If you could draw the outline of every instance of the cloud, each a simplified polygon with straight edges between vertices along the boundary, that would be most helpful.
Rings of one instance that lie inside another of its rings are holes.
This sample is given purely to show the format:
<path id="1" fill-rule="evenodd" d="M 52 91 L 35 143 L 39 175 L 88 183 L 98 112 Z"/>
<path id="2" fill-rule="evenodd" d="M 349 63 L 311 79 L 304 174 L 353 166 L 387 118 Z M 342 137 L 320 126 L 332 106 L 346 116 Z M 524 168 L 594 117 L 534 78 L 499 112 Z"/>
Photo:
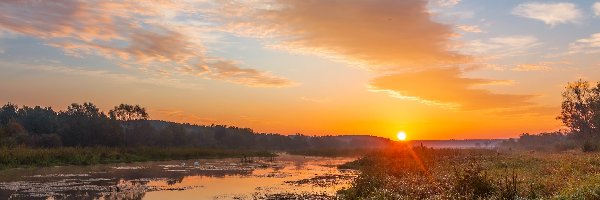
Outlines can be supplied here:
<path id="1" fill-rule="evenodd" d="M 425 103 L 439 105 L 456 109 L 469 110 L 480 110 L 509 109 L 534 105 L 528 101 L 534 96 L 530 95 L 498 94 L 482 89 L 475 89 L 476 86 L 495 84 L 496 80 L 468 78 L 461 77 L 461 71 L 457 68 L 442 68 L 436 69 L 404 73 L 387 75 L 375 78 L 371 81 L 370 85 L 373 91 L 384 91 L 392 94 L 396 97 L 420 101 Z"/>
<path id="2" fill-rule="evenodd" d="M 540 64 L 520 64 L 510 70 L 515 71 L 525 72 L 529 71 L 546 71 L 550 70 L 550 67 Z"/>
<path id="3" fill-rule="evenodd" d="M 479 33 L 483 32 L 480 28 L 479 26 L 475 25 L 460 25 L 456 27 L 458 28 L 456 29 L 458 29 L 465 32 L 474 33 Z"/>
<path id="4" fill-rule="evenodd" d="M 568 53 L 571 54 L 581 53 L 590 54 L 600 53 L 600 33 L 596 33 L 589 36 L 591 37 L 576 40 L 576 41 L 569 44 L 569 48 Z"/>
<path id="5" fill-rule="evenodd" d="M 209 76 L 214 79 L 221 79 L 229 81 L 234 83 L 238 83 L 247 85 L 255 87 L 285 87 L 295 85 L 297 84 L 287 79 L 277 77 L 270 74 L 266 72 L 262 72 L 254 69 L 247 69 L 241 68 L 231 61 L 215 61 L 208 64 L 213 71 Z"/>
<path id="6" fill-rule="evenodd" d="M 117 82 L 132 83 L 162 86 L 179 89 L 197 90 L 202 88 L 202 86 L 179 79 L 164 77 L 142 77 L 121 73 L 116 73 L 105 70 L 92 70 L 85 67 L 67 66 L 54 61 L 43 61 L 43 64 L 9 62 L 0 62 L 0 68 L 4 68 L 26 70 L 32 70 L 44 73 L 57 73 L 69 75 L 92 77 L 106 79 Z"/>
<path id="7" fill-rule="evenodd" d="M 594 11 L 595 16 L 600 16 L 600 2 L 595 2 L 592 7 L 593 13 Z"/>
<path id="8" fill-rule="evenodd" d="M 114 60 L 124 66 L 131 66 L 146 70 L 159 71 L 164 75 L 177 74 L 181 73 L 206 78 L 218 77 L 218 79 L 243 84 L 248 81 L 240 81 L 239 76 L 229 77 L 225 74 L 210 74 L 214 72 L 219 73 L 221 69 L 211 67 L 216 65 L 209 65 L 210 60 L 216 59 L 206 55 L 206 50 L 199 39 L 193 37 L 198 32 L 189 32 L 169 20 L 173 12 L 178 14 L 193 13 L 184 3 L 174 3 L 170 1 L 154 1 L 150 2 L 140 1 L 78 1 L 74 0 L 60 1 L 43 1 L 25 0 L 23 1 L 0 1 L 0 28 L 23 35 L 41 39 L 51 46 L 63 49 L 69 55 L 81 56 L 87 54 L 95 54 Z M 276 76 L 255 70 L 250 86 L 277 87 L 288 86 L 290 81 L 282 78 L 278 81 L 273 81 Z M 204 66 L 209 68 L 198 67 Z"/>
<path id="9" fill-rule="evenodd" d="M 276 45 L 281 49 L 296 50 L 303 52 L 317 53 L 328 56 L 340 57 L 350 62 L 356 62 L 366 65 L 375 70 L 390 70 L 463 62 L 469 57 L 449 50 L 454 44 L 450 39 L 454 34 L 451 26 L 433 21 L 426 7 L 427 1 L 415 0 L 394 1 L 380 0 L 365 1 L 359 0 L 334 0 L 330 1 L 310 0 L 299 1 L 291 0 L 276 0 L 267 5 L 246 4 L 240 3 L 235 4 L 229 3 L 223 4 L 220 13 L 232 13 L 224 20 L 227 30 L 246 36 L 263 37 L 273 37 L 278 41 Z"/>
<path id="10" fill-rule="evenodd" d="M 434 0 L 429 3 L 431 3 L 436 6 L 443 7 L 452 7 L 460 3 L 462 1 L 460 0 Z"/>
<path id="11" fill-rule="evenodd" d="M 582 15 L 580 11 L 575 4 L 571 3 L 550 3 L 531 2 L 525 3 L 519 5 L 512 10 L 512 14 L 523 17 L 528 18 L 539 20 L 549 25 L 554 26 L 559 24 L 574 23 L 578 22 Z"/>
<path id="12" fill-rule="evenodd" d="M 499 58 L 511 56 L 517 56 L 529 53 L 531 52 L 529 50 L 540 45 L 541 44 L 536 37 L 527 35 L 518 35 L 514 36 L 495 37 L 484 40 L 474 40 L 466 42 L 460 49 L 463 53 L 481 56 L 486 56 L 490 58 Z"/>
<path id="13" fill-rule="evenodd" d="M 225 24 L 224 30 L 246 37 L 266 38 L 266 45 L 289 51 L 318 54 L 332 58 L 368 66 L 373 72 L 391 74 L 373 79 L 370 83 L 370 91 L 383 91 L 395 97 L 417 100 L 424 103 L 469 110 L 507 108 L 530 105 L 528 101 L 532 96 L 526 95 L 497 94 L 481 89 L 476 89 L 471 87 L 494 84 L 514 84 L 510 81 L 461 78 L 462 72 L 455 68 L 443 68 L 452 64 L 464 64 L 472 61 L 471 52 L 458 52 L 458 48 L 465 49 L 473 46 L 460 46 L 452 40 L 456 26 L 444 24 L 432 20 L 431 15 L 427 8 L 427 1 L 413 0 L 396 1 L 378 0 L 369 1 L 355 0 L 335 0 L 331 1 L 309 0 L 304 1 L 282 0 L 275 0 L 263 4 L 254 2 L 248 3 L 227 1 L 221 2 L 218 14 L 229 13 L 218 22 Z M 532 36 L 511 36 L 493 38 L 481 41 L 475 55 L 492 55 L 499 53 L 508 56 L 516 52 L 525 53 L 527 49 L 540 45 L 537 38 Z M 481 30 L 476 26 L 461 26 L 463 31 L 477 32 Z"/>

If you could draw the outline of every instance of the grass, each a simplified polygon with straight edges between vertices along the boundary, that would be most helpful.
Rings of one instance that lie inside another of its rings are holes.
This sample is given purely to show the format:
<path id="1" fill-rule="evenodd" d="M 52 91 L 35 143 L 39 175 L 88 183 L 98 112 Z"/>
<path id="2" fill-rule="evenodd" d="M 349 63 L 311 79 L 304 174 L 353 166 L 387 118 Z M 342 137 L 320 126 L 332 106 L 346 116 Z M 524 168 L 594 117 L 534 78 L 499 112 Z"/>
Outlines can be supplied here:
<path id="1" fill-rule="evenodd" d="M 359 169 L 361 173 L 353 182 L 350 188 L 340 191 L 338 195 L 344 199 L 600 199 L 600 153 L 569 152 L 553 153 L 518 151 L 497 152 L 493 150 L 475 149 L 438 149 L 418 148 L 410 149 L 404 146 L 399 146 L 389 149 L 372 153 L 358 160 L 339 166 L 343 168 Z"/>
<path id="2" fill-rule="evenodd" d="M 55 166 L 60 165 L 84 165 L 114 163 L 150 161 L 191 159 L 204 158 L 221 158 L 251 156 L 256 157 L 269 157 L 275 154 L 264 151 L 234 150 L 194 148 L 165 148 L 151 147 L 129 148 L 95 147 L 88 147 L 86 148 L 65 148 L 43 149 L 19 148 L 6 148 L 0 149 L 0 169 L 23 167 Z"/>

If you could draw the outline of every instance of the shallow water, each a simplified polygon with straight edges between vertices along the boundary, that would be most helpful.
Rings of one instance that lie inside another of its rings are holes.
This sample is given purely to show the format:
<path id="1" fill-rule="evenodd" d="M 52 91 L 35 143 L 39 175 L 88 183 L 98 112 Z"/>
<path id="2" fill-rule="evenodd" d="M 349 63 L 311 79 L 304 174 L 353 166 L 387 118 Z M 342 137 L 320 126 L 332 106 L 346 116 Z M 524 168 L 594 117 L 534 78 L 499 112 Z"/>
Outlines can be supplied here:
<path id="1" fill-rule="evenodd" d="M 338 170 L 336 166 L 352 160 L 352 158 L 328 158 L 282 155 L 272 162 L 265 159 L 256 159 L 251 163 L 241 163 L 240 159 L 209 159 L 178 161 L 171 161 L 81 166 L 73 166 L 27 169 L 13 169 L 0 171 L 0 199 L 275 199 L 283 197 L 291 197 L 329 199 L 334 195 L 336 191 L 348 186 L 352 178 L 356 176 L 356 172 L 351 170 Z M 193 165 L 197 160 L 200 165 Z"/>

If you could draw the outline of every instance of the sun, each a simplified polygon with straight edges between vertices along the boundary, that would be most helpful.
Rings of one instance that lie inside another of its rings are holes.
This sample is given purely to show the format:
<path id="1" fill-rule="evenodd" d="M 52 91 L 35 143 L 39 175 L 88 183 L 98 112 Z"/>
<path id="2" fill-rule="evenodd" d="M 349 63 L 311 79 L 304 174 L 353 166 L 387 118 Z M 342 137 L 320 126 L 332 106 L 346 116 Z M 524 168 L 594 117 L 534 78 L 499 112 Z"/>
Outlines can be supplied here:
<path id="1" fill-rule="evenodd" d="M 406 140 L 407 136 L 407 134 L 403 131 L 401 131 L 397 133 L 397 136 L 398 140 L 402 141 Z"/>

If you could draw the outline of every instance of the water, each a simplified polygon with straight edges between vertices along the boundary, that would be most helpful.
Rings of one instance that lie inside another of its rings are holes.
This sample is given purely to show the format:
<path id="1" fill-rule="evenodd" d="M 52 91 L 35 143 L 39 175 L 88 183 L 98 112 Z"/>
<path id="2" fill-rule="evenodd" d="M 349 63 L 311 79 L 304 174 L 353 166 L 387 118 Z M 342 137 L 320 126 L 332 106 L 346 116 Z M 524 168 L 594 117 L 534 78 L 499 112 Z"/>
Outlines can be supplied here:
<path id="1" fill-rule="evenodd" d="M 330 199 L 336 191 L 348 186 L 352 178 L 356 176 L 356 172 L 351 170 L 338 170 L 336 166 L 352 160 L 352 158 L 328 158 L 281 155 L 273 163 L 266 160 L 256 159 L 251 163 L 242 164 L 239 159 L 209 159 L 178 161 L 170 161 L 84 166 L 72 166 L 26 169 L 13 169 L 0 171 L 0 199 L 273 199 L 287 197 L 322 199 Z M 193 164 L 199 161 L 199 165 Z"/>

